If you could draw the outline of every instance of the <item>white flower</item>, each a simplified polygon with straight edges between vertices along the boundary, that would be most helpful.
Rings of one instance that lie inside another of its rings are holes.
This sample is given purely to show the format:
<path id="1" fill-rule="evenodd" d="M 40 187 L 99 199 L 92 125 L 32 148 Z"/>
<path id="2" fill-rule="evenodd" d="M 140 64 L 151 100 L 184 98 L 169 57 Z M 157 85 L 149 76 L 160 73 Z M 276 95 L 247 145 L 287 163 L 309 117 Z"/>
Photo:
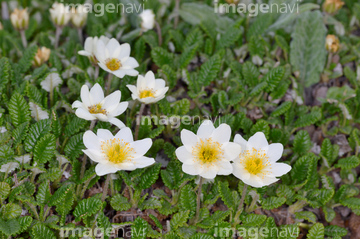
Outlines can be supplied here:
<path id="1" fill-rule="evenodd" d="M 56 155 L 56 159 L 59 163 L 60 167 L 61 166 L 64 164 L 69 163 L 69 161 L 66 156 L 62 155 Z"/>
<path id="2" fill-rule="evenodd" d="M 20 10 L 16 8 L 11 14 L 10 16 L 11 22 L 13 26 L 16 30 L 24 30 L 28 28 L 29 22 L 29 14 L 27 10 L 27 8 Z"/>
<path id="3" fill-rule="evenodd" d="M 74 8 L 72 9 L 71 20 L 74 26 L 78 28 L 82 28 L 86 23 L 86 21 L 88 16 L 88 12 L 87 8 L 83 5 L 79 4 L 76 9 Z"/>
<path id="4" fill-rule="evenodd" d="M 213 124 L 210 120 L 205 120 L 200 126 L 197 132 L 197 135 L 190 131 L 185 129 L 181 131 L 181 140 L 184 145 L 178 148 L 175 152 L 178 159 L 183 163 L 182 170 L 186 173 L 192 175 L 199 175 L 206 179 L 214 179 L 218 175 L 228 175 L 232 173 L 232 167 L 230 162 L 238 156 L 241 151 L 241 147 L 235 143 L 229 142 L 231 134 L 231 129 L 229 125 L 225 124 L 221 124 L 219 127 L 215 128 Z"/>
<path id="5" fill-rule="evenodd" d="M 7 130 L 5 127 L 0 127 L 0 133 L 4 133 L 8 131 Z"/>
<path id="6" fill-rule="evenodd" d="M 122 78 L 126 75 L 133 76 L 137 76 L 139 72 L 133 69 L 139 66 L 138 62 L 132 57 L 130 57 L 130 51 L 131 51 L 129 43 L 120 44 L 116 39 L 112 38 L 106 45 L 103 41 L 97 41 L 96 57 L 99 63 L 98 64 L 102 69 L 117 76 L 117 77 Z"/>
<path id="7" fill-rule="evenodd" d="M 41 107 L 36 104 L 32 102 L 29 103 L 31 112 L 31 116 L 35 118 L 36 122 L 37 121 L 44 119 L 49 119 L 49 115 L 47 111 L 41 109 Z"/>
<path id="8" fill-rule="evenodd" d="M 88 57 L 92 64 L 97 65 L 98 63 L 97 59 L 96 58 L 97 46 L 97 42 L 100 41 L 104 42 L 104 44 L 106 44 L 108 43 L 110 39 L 104 36 L 99 37 L 101 38 L 95 37 L 87 37 L 84 44 L 84 50 L 79 51 L 78 54 Z"/>
<path id="9" fill-rule="evenodd" d="M 82 102 L 76 101 L 72 104 L 72 108 L 77 108 L 75 114 L 80 118 L 87 120 L 93 120 L 97 119 L 101 121 L 109 122 L 115 125 L 120 128 L 125 127 L 124 123 L 115 117 L 119 116 L 121 114 L 126 110 L 128 106 L 128 102 L 120 102 L 121 96 L 121 92 L 118 90 L 104 98 L 104 94 L 103 90 L 99 84 L 95 84 L 90 91 L 88 85 L 83 85 L 81 89 L 81 98 Z"/>
<path id="10" fill-rule="evenodd" d="M 55 88 L 61 84 L 62 84 L 62 79 L 61 79 L 59 74 L 55 72 L 48 74 L 45 79 L 40 84 L 45 91 L 50 92 Z"/>
<path id="11" fill-rule="evenodd" d="M 29 154 L 25 154 L 27 155 L 18 156 L 14 157 L 16 161 L 17 161 L 22 164 L 26 164 L 26 163 L 30 162 L 31 158 L 31 155 Z"/>
<path id="12" fill-rule="evenodd" d="M 130 128 L 122 128 L 114 137 L 109 130 L 98 129 L 96 136 L 92 131 L 86 131 L 83 137 L 83 142 L 87 149 L 83 151 L 90 159 L 98 163 L 96 166 L 95 171 L 97 175 L 102 176 L 110 173 L 114 173 L 120 170 L 134 170 L 138 168 L 143 168 L 153 164 L 156 161 L 152 158 L 145 157 L 144 154 L 150 149 L 152 142 L 150 138 L 142 139 L 143 140 L 133 141 L 133 136 Z"/>
<path id="13" fill-rule="evenodd" d="M 264 134 L 262 132 L 258 132 L 247 140 L 249 141 L 244 140 L 238 133 L 234 138 L 234 142 L 241 145 L 242 150 L 238 158 L 233 162 L 233 174 L 247 184 L 253 187 L 260 187 L 267 186 L 279 180 L 275 177 L 281 176 L 287 173 L 291 170 L 291 166 L 284 163 L 277 163 L 275 162 L 281 158 L 283 151 L 283 145 L 279 143 L 268 144 Z"/>
<path id="14" fill-rule="evenodd" d="M 155 16 L 152 10 L 150 9 L 146 9 L 140 14 L 139 15 L 141 19 L 141 26 L 144 32 L 145 32 L 154 28 L 155 22 Z"/>
<path id="15" fill-rule="evenodd" d="M 68 24 L 69 21 L 71 17 L 70 10 L 69 6 L 66 6 L 62 3 L 55 2 L 52 6 L 53 7 L 49 10 L 50 12 L 51 18 L 55 25 L 62 27 Z"/>
<path id="16" fill-rule="evenodd" d="M 162 79 L 155 79 L 155 74 L 151 71 L 150 71 L 146 73 L 145 77 L 141 75 L 138 76 L 137 82 L 137 86 L 131 85 L 127 85 L 127 86 L 132 93 L 132 98 L 146 104 L 154 103 L 159 101 L 165 97 L 165 93 L 168 91 L 169 87 L 165 87 L 165 81 Z"/>
<path id="17" fill-rule="evenodd" d="M 0 172 L 6 173 L 10 173 L 15 170 L 15 169 L 19 167 L 19 164 L 16 162 L 9 162 L 9 163 L 2 165 L 0 169 Z"/>

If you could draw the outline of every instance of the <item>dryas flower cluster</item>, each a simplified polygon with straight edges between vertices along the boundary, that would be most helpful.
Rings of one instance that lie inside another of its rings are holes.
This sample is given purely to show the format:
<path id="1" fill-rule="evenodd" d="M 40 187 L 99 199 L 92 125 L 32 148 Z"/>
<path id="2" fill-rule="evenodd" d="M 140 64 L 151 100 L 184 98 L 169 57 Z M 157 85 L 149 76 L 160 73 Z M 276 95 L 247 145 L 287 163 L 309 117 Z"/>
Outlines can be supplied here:
<path id="1" fill-rule="evenodd" d="M 95 169 L 97 175 L 101 176 L 121 170 L 132 170 L 149 166 L 156 161 L 152 158 L 148 158 L 143 155 L 150 149 L 152 142 L 150 138 L 134 141 L 132 131 L 117 117 L 125 112 L 128 107 L 128 102 L 121 102 L 121 92 L 118 90 L 105 97 L 103 89 L 99 84 L 95 84 L 90 90 L 88 85 L 82 85 L 80 96 L 81 101 L 75 101 L 71 107 L 76 108 L 75 114 L 80 118 L 91 121 L 102 121 L 109 122 L 117 126 L 120 130 L 115 136 L 108 130 L 102 129 L 98 129 L 96 134 L 90 130 L 85 133 L 83 137 L 84 144 L 87 149 L 83 152 L 92 160 L 98 163 Z M 137 82 L 137 86 L 128 85 L 127 87 L 131 90 L 133 99 L 147 104 L 157 102 L 165 97 L 168 87 L 165 87 L 165 81 L 162 79 L 155 79 L 154 72 L 148 71 L 145 76 L 139 75 L 138 71 L 134 69 L 139 66 L 138 62 L 130 54 L 131 49 L 128 43 L 121 44 L 114 38 L 110 39 L 104 36 L 98 37 L 90 37 L 86 39 L 84 49 L 77 53 L 88 57 L 92 64 L 100 66 L 104 70 L 121 78 L 126 75 L 133 76 L 138 76 Z"/>
<path id="2" fill-rule="evenodd" d="M 235 137 L 234 142 L 230 142 L 231 132 L 230 126 L 226 124 L 222 124 L 216 128 L 210 120 L 205 120 L 200 126 L 196 134 L 185 129 L 181 131 L 181 139 L 183 146 L 179 147 L 175 152 L 178 159 L 183 163 L 182 168 L 184 172 L 193 175 L 198 175 L 206 179 L 213 179 L 218 175 L 228 175 L 232 174 L 247 184 L 254 187 L 261 187 L 272 184 L 278 180 L 276 177 L 281 176 L 287 173 L 291 170 L 290 166 L 284 163 L 276 163 L 281 157 L 283 150 L 283 146 L 278 143 L 269 145 L 263 133 L 259 132 L 245 141 L 238 133 Z"/>

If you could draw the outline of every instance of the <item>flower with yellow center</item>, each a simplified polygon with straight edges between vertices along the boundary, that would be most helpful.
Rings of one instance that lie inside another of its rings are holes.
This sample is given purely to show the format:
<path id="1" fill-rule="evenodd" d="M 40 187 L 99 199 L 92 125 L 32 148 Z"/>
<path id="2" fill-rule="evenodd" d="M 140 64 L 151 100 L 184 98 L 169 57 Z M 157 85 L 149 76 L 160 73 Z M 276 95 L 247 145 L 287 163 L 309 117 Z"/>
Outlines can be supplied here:
<path id="1" fill-rule="evenodd" d="M 84 44 L 84 50 L 79 51 L 78 54 L 80 55 L 87 56 L 93 65 L 98 65 L 98 60 L 96 59 L 97 47 L 97 42 L 100 41 L 104 42 L 105 46 L 110 40 L 110 39 L 104 36 L 100 36 L 102 37 L 87 37 Z"/>
<path id="2" fill-rule="evenodd" d="M 288 164 L 275 162 L 281 158 L 283 151 L 283 145 L 279 143 L 269 144 L 268 143 L 263 132 L 258 132 L 247 140 L 249 141 L 244 140 L 238 133 L 234 138 L 234 142 L 240 145 L 242 149 L 240 153 L 233 163 L 233 174 L 247 184 L 253 187 L 261 187 L 269 185 L 279 180 L 276 178 L 289 172 L 292 168 Z"/>
<path id="3" fill-rule="evenodd" d="M 88 148 L 82 151 L 93 161 L 98 163 L 95 168 L 96 175 L 102 176 L 110 173 L 114 173 L 120 170 L 134 170 L 138 168 L 143 168 L 151 165 L 156 162 L 153 158 L 149 158 L 144 156 L 150 148 L 152 144 L 152 140 L 148 138 L 136 141 L 133 140 L 133 136 L 130 128 L 122 128 L 115 136 L 108 130 L 102 129 L 98 129 L 96 134 L 91 131 L 85 132 L 83 139 L 84 145 Z"/>
<path id="4" fill-rule="evenodd" d="M 335 53 L 339 50 L 340 46 L 339 38 L 334 35 L 327 35 L 326 40 L 326 47 L 327 51 L 332 52 L 330 53 Z"/>
<path id="5" fill-rule="evenodd" d="M 175 152 L 178 159 L 183 163 L 182 170 L 186 173 L 192 175 L 198 175 L 206 179 L 214 179 L 218 175 L 228 175 L 232 173 L 232 167 L 230 161 L 234 160 L 238 156 L 241 151 L 241 147 L 237 144 L 229 141 L 231 136 L 231 129 L 229 125 L 225 124 L 221 124 L 219 127 L 215 128 L 213 124 L 210 120 L 205 120 L 200 126 L 196 135 L 192 132 L 185 129 L 181 131 L 181 140 L 184 145 L 178 148 Z"/>
<path id="6" fill-rule="evenodd" d="M 327 0 L 323 3 L 323 7 L 322 5 L 324 11 L 330 14 L 332 14 L 336 12 L 342 8 L 342 7 L 345 3 L 341 0 Z"/>
<path id="7" fill-rule="evenodd" d="M 14 28 L 19 31 L 27 29 L 29 24 L 29 14 L 27 10 L 27 8 L 20 10 L 16 8 L 11 14 L 10 16 L 11 22 Z"/>
<path id="8" fill-rule="evenodd" d="M 128 102 L 120 102 L 121 97 L 121 93 L 119 90 L 114 92 L 106 97 L 105 98 L 103 90 L 99 84 L 95 84 L 90 91 L 88 85 L 83 85 L 81 91 L 81 98 L 82 102 L 76 100 L 73 104 L 72 107 L 77 109 L 75 113 L 78 117 L 87 120 L 94 120 L 96 119 L 102 121 L 109 122 L 115 125 L 120 128 L 125 127 L 124 123 L 118 119 L 116 117 L 123 113 L 128 107 Z"/>
<path id="9" fill-rule="evenodd" d="M 148 71 L 145 76 L 139 75 L 137 81 L 137 85 L 127 85 L 127 86 L 132 93 L 132 96 L 133 100 L 138 100 L 142 103 L 147 104 L 155 103 L 159 101 L 165 97 L 165 93 L 168 91 L 169 87 L 165 87 L 165 81 L 162 79 L 156 79 L 154 74 L 152 71 Z"/>
<path id="10" fill-rule="evenodd" d="M 115 75 L 120 78 L 122 78 L 126 75 L 133 76 L 137 76 L 139 72 L 134 69 L 139 66 L 138 62 L 132 57 L 130 57 L 130 45 L 126 43 L 120 44 L 116 39 L 112 38 L 107 43 L 103 41 L 97 41 L 96 45 L 96 49 L 95 56 L 98 62 L 98 65 L 104 70 Z"/>
<path id="11" fill-rule="evenodd" d="M 45 47 L 40 47 L 42 48 L 38 48 L 38 50 L 34 58 L 33 65 L 38 67 L 45 63 L 47 60 L 48 62 L 51 52 L 51 50 Z"/>

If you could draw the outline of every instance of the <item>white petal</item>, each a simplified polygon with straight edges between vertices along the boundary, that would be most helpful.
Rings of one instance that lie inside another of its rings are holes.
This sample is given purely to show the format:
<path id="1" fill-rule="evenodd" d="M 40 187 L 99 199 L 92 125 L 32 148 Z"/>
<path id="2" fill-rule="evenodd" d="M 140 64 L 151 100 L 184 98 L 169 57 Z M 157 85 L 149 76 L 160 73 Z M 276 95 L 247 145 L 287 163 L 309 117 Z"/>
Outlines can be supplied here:
<path id="1" fill-rule="evenodd" d="M 133 135 L 131 129 L 127 127 L 123 128 L 115 135 L 115 138 L 123 139 L 126 142 L 133 142 Z"/>
<path id="2" fill-rule="evenodd" d="M 78 108 L 83 107 L 83 103 L 77 100 L 78 101 L 73 102 L 72 107 L 73 108 Z"/>
<path id="3" fill-rule="evenodd" d="M 98 176 L 102 176 L 110 173 L 114 173 L 118 171 L 119 171 L 119 169 L 110 164 L 100 164 L 100 163 L 96 165 L 95 170 L 95 171 Z"/>
<path id="4" fill-rule="evenodd" d="M 214 167 L 204 167 L 204 168 L 200 174 L 200 176 L 206 179 L 214 179 L 216 176 L 218 171 L 219 170 Z"/>
<path id="5" fill-rule="evenodd" d="M 240 145 L 235 143 L 229 142 L 224 147 L 225 155 L 228 160 L 231 161 L 237 158 L 241 152 L 241 147 Z"/>
<path id="6" fill-rule="evenodd" d="M 259 150 L 264 149 L 268 147 L 268 143 L 266 138 L 263 132 L 258 132 L 257 133 L 250 137 L 247 144 L 247 149 L 256 148 L 254 149 Z"/>
<path id="7" fill-rule="evenodd" d="M 222 175 L 228 175 L 232 173 L 233 172 L 233 168 L 231 163 L 228 161 L 222 161 L 217 164 L 219 168 L 219 170 L 217 174 Z"/>
<path id="8" fill-rule="evenodd" d="M 95 54 L 97 59 L 100 61 L 104 61 L 106 58 L 106 47 L 104 42 L 102 41 L 97 41 L 96 52 Z"/>
<path id="9" fill-rule="evenodd" d="M 100 139 L 104 140 L 108 140 L 114 138 L 113 134 L 108 130 L 106 129 L 98 129 L 97 131 L 97 135 Z"/>
<path id="10" fill-rule="evenodd" d="M 137 93 L 137 90 L 136 86 L 132 85 L 126 85 L 130 91 L 134 94 L 135 93 Z"/>
<path id="11" fill-rule="evenodd" d="M 118 59 L 123 60 L 124 58 L 128 58 L 130 55 L 130 51 L 131 49 L 129 44 L 127 43 L 123 43 L 125 44 L 121 44 L 120 49 L 120 51 L 117 57 Z"/>
<path id="12" fill-rule="evenodd" d="M 275 162 L 280 159 L 283 153 L 283 149 L 284 149 L 283 145 L 280 143 L 272 143 L 274 144 L 270 144 L 268 149 L 267 156 L 269 157 L 269 161 L 274 162 Z"/>
<path id="13" fill-rule="evenodd" d="M 81 94 L 80 96 L 83 104 L 87 107 L 91 106 L 92 104 L 93 106 L 93 102 L 91 102 L 90 97 L 89 88 L 86 84 L 82 86 L 81 90 Z"/>
<path id="14" fill-rule="evenodd" d="M 116 106 L 118 107 L 116 108 L 111 112 L 109 112 L 109 115 L 113 116 L 116 117 L 114 116 L 119 116 L 121 114 L 125 112 L 128 107 L 129 103 L 127 102 L 122 102 Z"/>
<path id="15" fill-rule="evenodd" d="M 110 123 L 115 125 L 116 126 L 120 129 L 124 128 L 125 126 L 125 124 L 120 120 L 116 118 L 111 118 L 107 120 L 109 121 L 107 122 L 111 122 Z"/>
<path id="16" fill-rule="evenodd" d="M 93 120 L 97 118 L 95 117 L 90 113 L 84 109 L 82 108 L 78 108 L 75 112 L 75 113 L 77 116 L 77 117 L 87 120 Z"/>
<path id="17" fill-rule="evenodd" d="M 239 134 L 236 134 L 234 138 L 234 142 L 240 145 L 242 149 L 241 148 L 242 152 L 244 150 L 246 150 L 247 141 Z"/>
<path id="18" fill-rule="evenodd" d="M 134 156 L 135 158 L 140 157 L 141 157 L 146 154 L 147 151 L 151 148 L 152 144 L 152 140 L 149 138 L 145 138 L 147 139 L 138 140 L 131 143 L 129 144 L 131 145 L 130 147 L 134 148 L 135 152 Z"/>
<path id="19" fill-rule="evenodd" d="M 231 129 L 229 125 L 225 124 L 221 124 L 220 126 L 215 129 L 214 130 L 211 136 L 213 140 L 219 142 L 221 144 L 228 142 L 229 142 L 231 135 Z"/>
<path id="20" fill-rule="evenodd" d="M 183 129 L 180 134 L 181 140 L 184 145 L 188 151 L 192 151 L 192 147 L 193 147 L 199 142 L 199 138 L 192 132 L 188 130 L 184 129 Z"/>
<path id="21" fill-rule="evenodd" d="M 176 155 L 180 162 L 181 161 L 182 163 L 193 164 L 190 162 L 193 162 L 193 158 L 194 158 L 192 154 L 187 150 L 185 146 L 180 146 L 182 147 L 177 148 L 175 152 Z"/>
<path id="22" fill-rule="evenodd" d="M 271 169 L 267 169 L 271 172 L 271 176 L 281 176 L 288 173 L 291 169 L 291 166 L 287 164 L 283 163 L 274 163 L 271 165 Z"/>
<path id="23" fill-rule="evenodd" d="M 246 180 L 248 180 L 250 177 L 251 176 L 249 172 L 246 170 L 244 168 L 240 163 L 236 162 L 232 164 L 233 168 L 233 175 L 243 181 Z"/>
<path id="24" fill-rule="evenodd" d="M 93 104 L 97 104 L 101 102 L 104 98 L 104 94 L 103 90 L 99 84 L 98 83 L 96 84 L 91 88 L 90 93 L 91 99 L 92 97 Z"/>
<path id="25" fill-rule="evenodd" d="M 266 186 L 274 183 L 278 181 L 280 179 L 278 179 L 274 177 L 270 177 L 264 176 L 265 177 L 261 178 L 263 185 L 264 186 Z"/>
<path id="26" fill-rule="evenodd" d="M 143 168 L 151 165 L 155 163 L 155 162 L 154 158 L 151 158 L 143 156 L 144 157 L 141 157 L 135 160 L 132 160 L 135 162 L 133 162 L 137 168 Z"/>
<path id="27" fill-rule="evenodd" d="M 91 149 L 97 151 L 101 151 L 101 147 L 100 145 L 101 143 L 98 137 L 91 131 L 89 130 L 85 132 L 83 136 L 83 142 L 87 149 Z"/>
<path id="28" fill-rule="evenodd" d="M 166 84 L 164 80 L 162 79 L 156 79 L 155 82 L 155 89 L 157 89 L 164 88 Z"/>
<path id="29" fill-rule="evenodd" d="M 212 134 L 215 129 L 214 125 L 213 125 L 212 121 L 208 120 L 204 120 L 198 129 L 197 134 L 197 136 L 201 138 L 202 139 L 211 137 Z"/>
<path id="30" fill-rule="evenodd" d="M 111 111 L 115 109 L 119 103 L 121 98 L 121 92 L 118 90 L 114 92 L 106 97 L 105 98 L 103 101 L 102 108 L 106 109 L 107 111 Z"/>
<path id="31" fill-rule="evenodd" d="M 190 175 L 198 175 L 202 173 L 200 172 L 204 171 L 199 166 L 195 165 L 183 164 L 182 166 L 182 170 L 186 173 Z"/>
<path id="32" fill-rule="evenodd" d="M 119 52 L 120 54 L 121 48 L 120 43 L 114 38 L 113 38 L 107 43 L 106 48 L 110 51 L 110 55 L 112 58 L 116 58 L 120 59 L 122 58 L 118 58 Z"/>
<path id="33" fill-rule="evenodd" d="M 94 150 L 88 149 L 83 150 L 83 152 L 93 161 L 97 163 L 101 163 L 105 164 L 109 162 L 102 156 L 100 152 Z"/>

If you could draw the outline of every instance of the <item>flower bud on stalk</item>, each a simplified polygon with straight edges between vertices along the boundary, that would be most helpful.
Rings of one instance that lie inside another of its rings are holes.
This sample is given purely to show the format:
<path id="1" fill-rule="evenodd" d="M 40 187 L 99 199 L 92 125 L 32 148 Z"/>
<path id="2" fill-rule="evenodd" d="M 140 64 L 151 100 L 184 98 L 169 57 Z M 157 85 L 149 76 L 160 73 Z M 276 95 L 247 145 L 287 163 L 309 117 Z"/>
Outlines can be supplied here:
<path id="1" fill-rule="evenodd" d="M 45 47 L 40 47 L 42 48 L 38 48 L 38 50 L 34 58 L 33 65 L 37 67 L 41 66 L 43 64 L 47 61 L 48 61 L 50 56 L 51 50 Z"/>
<path id="2" fill-rule="evenodd" d="M 58 46 L 59 39 L 62 32 L 62 28 L 67 25 L 71 18 L 70 10 L 69 6 L 66 6 L 62 3 L 55 2 L 52 6 L 52 8 L 48 11 L 50 11 L 51 19 L 55 25 L 56 27 L 55 46 L 56 49 Z"/>
<path id="3" fill-rule="evenodd" d="M 326 0 L 323 5 L 323 7 L 322 5 L 324 11 L 330 14 L 334 14 L 335 13 L 342 8 L 342 7 L 345 3 L 343 1 L 339 0 Z"/>
<path id="4" fill-rule="evenodd" d="M 16 30 L 20 32 L 22 41 L 24 47 L 27 47 L 27 42 L 26 38 L 25 33 L 24 31 L 28 28 L 29 22 L 29 12 L 28 14 L 27 8 L 20 10 L 16 8 L 11 14 L 10 17 L 11 22 L 13 26 Z"/>

